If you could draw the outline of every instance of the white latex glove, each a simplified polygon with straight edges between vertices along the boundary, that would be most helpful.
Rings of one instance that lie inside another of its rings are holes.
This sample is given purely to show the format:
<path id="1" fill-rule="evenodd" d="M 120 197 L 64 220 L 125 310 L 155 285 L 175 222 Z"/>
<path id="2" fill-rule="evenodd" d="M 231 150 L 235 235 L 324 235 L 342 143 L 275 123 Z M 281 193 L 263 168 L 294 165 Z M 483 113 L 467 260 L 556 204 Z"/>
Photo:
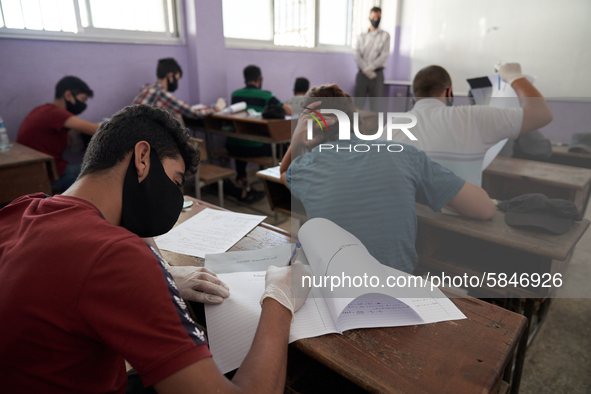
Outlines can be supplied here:
<path id="1" fill-rule="evenodd" d="M 376 73 L 369 67 L 367 67 L 362 70 L 362 71 L 370 80 L 376 78 Z"/>
<path id="2" fill-rule="evenodd" d="M 224 99 L 222 98 L 218 98 L 216 103 L 214 106 L 215 113 L 221 111 L 226 108 L 227 105 Z"/>
<path id="3" fill-rule="evenodd" d="M 260 300 L 261 306 L 265 298 L 269 297 L 274 299 L 291 311 L 292 315 L 292 324 L 294 320 L 294 313 L 300 309 L 306 301 L 310 288 L 309 286 L 302 287 L 302 276 L 311 276 L 311 274 L 300 261 L 298 261 L 290 266 L 282 267 L 270 266 L 267 270 L 265 281 L 265 290 Z"/>
<path id="4" fill-rule="evenodd" d="M 173 277 L 182 298 L 186 300 L 210 304 L 219 304 L 230 295 L 228 286 L 224 283 L 211 271 L 204 267 L 178 266 L 171 266 L 166 267 Z"/>
<path id="5" fill-rule="evenodd" d="M 506 63 L 504 64 L 495 66 L 495 70 L 500 74 L 502 80 L 510 85 L 516 80 L 525 76 L 522 73 L 520 63 Z"/>

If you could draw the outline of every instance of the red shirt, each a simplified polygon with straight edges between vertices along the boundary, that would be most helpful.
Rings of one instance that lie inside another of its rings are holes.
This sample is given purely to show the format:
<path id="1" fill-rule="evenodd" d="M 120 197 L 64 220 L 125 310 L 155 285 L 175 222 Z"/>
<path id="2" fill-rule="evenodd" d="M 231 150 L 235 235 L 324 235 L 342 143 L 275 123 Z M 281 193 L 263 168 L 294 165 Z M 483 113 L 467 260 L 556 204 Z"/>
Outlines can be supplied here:
<path id="1" fill-rule="evenodd" d="M 170 274 L 141 239 L 124 228 L 111 225 L 90 202 L 73 197 L 63 196 L 47 197 L 40 193 L 19 198 L 0 211 L 0 388 L 5 393 L 125 393 L 126 383 L 125 359 L 137 370 L 145 385 L 152 385 L 202 358 L 211 356 L 203 333 L 191 320 Z"/>
<path id="2" fill-rule="evenodd" d="M 65 170 L 67 163 L 62 157 L 62 153 L 68 144 L 68 133 L 69 129 L 63 127 L 66 120 L 74 115 L 68 111 L 62 109 L 52 104 L 48 103 L 34 108 L 25 118 L 20 127 L 17 138 L 17 142 L 47 154 L 54 156 L 58 173 L 60 176 Z"/>

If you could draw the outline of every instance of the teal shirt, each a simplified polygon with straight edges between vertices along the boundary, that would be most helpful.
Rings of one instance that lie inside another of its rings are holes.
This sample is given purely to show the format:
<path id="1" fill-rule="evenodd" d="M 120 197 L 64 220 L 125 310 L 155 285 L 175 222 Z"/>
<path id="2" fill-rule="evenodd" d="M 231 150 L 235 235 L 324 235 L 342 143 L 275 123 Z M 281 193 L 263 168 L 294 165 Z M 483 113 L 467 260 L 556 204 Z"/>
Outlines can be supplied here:
<path id="1" fill-rule="evenodd" d="M 424 152 L 410 145 L 402 144 L 404 151 L 397 153 L 388 152 L 383 146 L 379 152 L 374 149 L 365 153 L 349 152 L 341 147 L 364 143 L 390 145 L 392 141 L 364 141 L 353 139 L 337 142 L 341 149 L 321 150 L 317 146 L 311 152 L 297 158 L 292 162 L 286 174 L 286 180 L 293 196 L 301 200 L 306 210 L 308 218 L 322 217 L 330 220 L 356 236 L 379 262 L 411 274 L 418 261 L 415 245 L 417 222 L 415 202 L 427 205 L 437 212 L 450 202 L 466 182 L 449 170 L 429 159 Z"/>

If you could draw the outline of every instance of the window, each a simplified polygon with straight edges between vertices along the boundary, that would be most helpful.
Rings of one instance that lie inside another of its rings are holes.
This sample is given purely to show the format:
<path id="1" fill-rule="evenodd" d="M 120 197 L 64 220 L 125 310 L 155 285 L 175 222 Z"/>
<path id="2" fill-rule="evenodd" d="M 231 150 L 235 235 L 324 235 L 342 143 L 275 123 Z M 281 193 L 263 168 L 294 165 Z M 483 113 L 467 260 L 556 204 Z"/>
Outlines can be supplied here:
<path id="1" fill-rule="evenodd" d="M 293 48 L 323 50 L 350 51 L 360 33 L 369 27 L 369 10 L 374 6 L 379 6 L 382 1 L 376 0 L 248 0 L 223 0 L 223 24 L 227 47 L 279 49 Z"/>
<path id="2" fill-rule="evenodd" d="M 0 35 L 6 37 L 100 41 L 166 43 L 181 43 L 178 24 L 179 19 L 178 0 L 0 0 Z"/>

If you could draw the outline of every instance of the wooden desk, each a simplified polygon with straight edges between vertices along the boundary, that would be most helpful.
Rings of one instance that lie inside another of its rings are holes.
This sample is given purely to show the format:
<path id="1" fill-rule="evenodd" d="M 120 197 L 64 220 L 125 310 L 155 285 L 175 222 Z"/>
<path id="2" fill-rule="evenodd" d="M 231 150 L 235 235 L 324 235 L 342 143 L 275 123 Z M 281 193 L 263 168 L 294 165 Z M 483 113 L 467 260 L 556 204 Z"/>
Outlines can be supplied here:
<path id="1" fill-rule="evenodd" d="M 553 275 L 562 274 L 565 270 L 573 249 L 590 224 L 588 220 L 574 222 L 569 232 L 562 235 L 553 235 L 518 229 L 508 226 L 504 220 L 504 213 L 499 210 L 491 221 L 480 221 L 434 212 L 426 206 L 415 204 L 419 226 L 417 234 L 416 246 L 419 257 L 419 264 L 414 272 L 419 274 L 429 272 L 433 275 L 444 272 L 449 276 L 469 276 L 484 277 L 485 273 L 508 274 L 508 279 L 516 272 L 518 277 L 525 273 L 530 277 L 532 273 Z M 490 298 L 501 298 L 507 300 L 511 298 L 525 299 L 524 316 L 531 322 L 534 315 L 534 306 L 536 301 L 545 302 L 540 308 L 540 323 L 545 316 L 549 303 L 548 297 L 553 288 L 531 287 L 517 287 L 509 285 L 505 287 L 487 288 L 470 288 L 474 296 Z M 528 326 L 518 348 L 512 382 L 512 392 L 518 392 L 531 327 Z M 505 304 L 520 311 L 520 305 Z"/>
<path id="2" fill-rule="evenodd" d="M 270 119 L 254 118 L 249 116 L 247 112 L 243 111 L 238 113 L 225 115 L 219 114 L 214 114 L 204 119 L 205 127 L 204 132 L 210 134 L 215 134 L 229 137 L 270 144 L 272 149 L 272 165 L 278 165 L 277 152 L 277 144 L 290 142 L 291 138 L 291 120 L 279 119 Z M 225 123 L 231 123 L 235 131 L 221 129 Z"/>
<path id="3" fill-rule="evenodd" d="M 552 146 L 552 156 L 546 161 L 550 163 L 559 164 L 590 169 L 591 169 L 591 154 L 587 153 L 577 153 L 568 151 L 569 146 Z"/>
<path id="4" fill-rule="evenodd" d="M 386 392 L 426 392 L 481 393 L 496 392 L 502 384 L 501 377 L 526 327 L 525 317 L 479 300 L 466 297 L 452 299 L 468 319 L 417 326 L 350 330 L 341 335 L 334 334 L 300 340 L 290 345 L 290 353 L 296 351 L 308 357 L 300 365 L 288 364 L 288 381 L 293 383 L 289 376 L 298 376 L 306 381 L 306 376 L 302 376 L 300 367 L 310 366 L 315 363 L 334 372 L 339 379 L 354 383 L 359 389 L 377 393 Z M 262 223 L 229 250 L 253 250 L 292 242 L 292 236 L 287 232 Z M 163 251 L 168 261 L 175 265 L 201 265 L 203 260 Z M 186 220 L 206 207 L 215 208 L 215 206 L 200 202 L 190 197 L 184 197 L 197 203 L 188 211 L 182 212 L 178 223 Z M 314 385 L 318 382 L 306 382 Z"/>
<path id="5" fill-rule="evenodd" d="M 51 187 L 50 182 L 58 178 L 55 162 L 53 157 L 17 143 L 13 143 L 12 148 L 8 151 L 4 152 L 0 152 L 0 204 L 8 203 L 17 198 L 23 195 L 38 192 L 43 192 L 51 195 Z"/>
<path id="6" fill-rule="evenodd" d="M 306 210 L 300 200 L 292 196 L 289 190 L 281 181 L 279 174 L 279 166 L 262 171 L 258 171 L 256 175 L 262 180 L 264 185 L 266 196 L 272 211 L 280 213 L 284 215 L 293 217 L 303 222 L 307 220 Z M 272 175 L 270 170 L 274 170 Z"/>
<path id="7" fill-rule="evenodd" d="M 591 169 L 577 168 L 569 166 L 505 157 L 498 157 L 483 171 L 483 187 L 491 197 L 501 200 L 509 199 L 522 194 L 533 193 L 541 193 L 550 198 L 560 198 L 573 202 L 584 215 L 589 196 L 591 180 Z"/>

